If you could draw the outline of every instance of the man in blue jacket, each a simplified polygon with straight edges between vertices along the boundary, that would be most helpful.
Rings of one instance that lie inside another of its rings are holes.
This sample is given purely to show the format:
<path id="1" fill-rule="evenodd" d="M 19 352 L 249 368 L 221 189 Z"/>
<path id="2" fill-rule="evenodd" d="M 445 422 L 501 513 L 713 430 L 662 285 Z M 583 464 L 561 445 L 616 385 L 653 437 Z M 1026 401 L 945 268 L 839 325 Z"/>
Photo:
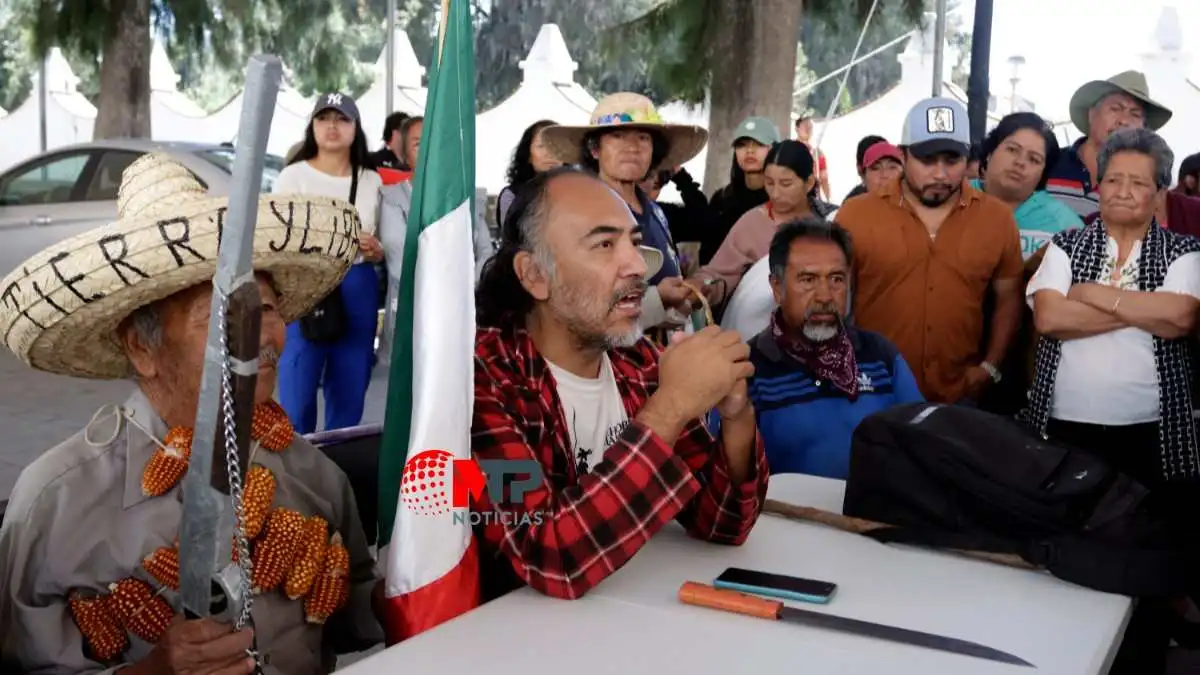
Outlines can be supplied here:
<path id="1" fill-rule="evenodd" d="M 749 388 L 772 473 L 801 473 L 843 479 L 847 476 L 852 432 L 864 417 L 894 405 L 923 400 L 913 375 L 896 348 L 883 336 L 846 325 L 852 260 L 850 235 L 839 225 L 811 217 L 783 225 L 773 238 L 768 255 L 771 287 L 778 305 L 768 328 L 751 340 L 751 359 L 756 371 Z"/>

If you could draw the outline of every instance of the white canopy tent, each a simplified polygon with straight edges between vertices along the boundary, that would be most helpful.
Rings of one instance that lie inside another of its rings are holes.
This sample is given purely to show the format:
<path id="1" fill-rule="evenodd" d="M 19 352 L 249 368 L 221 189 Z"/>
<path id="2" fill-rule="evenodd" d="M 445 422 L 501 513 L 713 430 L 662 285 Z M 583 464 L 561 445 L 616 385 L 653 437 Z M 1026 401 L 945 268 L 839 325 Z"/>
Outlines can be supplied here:
<path id="1" fill-rule="evenodd" d="M 47 147 L 51 148 L 91 140 L 97 112 L 95 107 L 77 89 L 79 78 L 75 76 L 59 48 L 53 48 L 46 57 L 46 111 Z M 40 140 L 38 131 L 42 114 L 37 93 L 39 89 L 39 76 L 36 72 L 32 78 L 33 84 L 30 95 L 21 105 L 0 119 L 0 171 L 41 153 Z"/>
<path id="2" fill-rule="evenodd" d="M 179 76 L 173 67 L 163 44 L 156 39 L 152 48 L 150 73 L 152 138 L 156 140 L 174 140 L 185 139 L 201 142 L 223 142 L 228 138 L 211 138 L 196 134 L 210 134 L 217 131 L 203 122 L 209 114 L 192 100 L 178 90 Z"/>
<path id="3" fill-rule="evenodd" d="M 278 94 L 267 147 L 268 152 L 282 157 L 293 144 L 302 140 L 312 108 L 313 102 L 301 95 L 291 86 L 284 84 Z M 198 123 L 197 131 L 184 138 L 201 138 L 214 143 L 231 142 L 235 140 L 245 93 L 240 91 L 225 105 Z"/>
<path id="4" fill-rule="evenodd" d="M 393 112 L 403 112 L 413 115 L 422 115 L 425 109 L 427 90 L 422 83 L 426 69 L 420 65 L 411 42 L 406 33 L 398 27 L 394 32 L 395 53 L 394 58 L 394 85 L 392 109 L 387 109 L 386 47 L 382 52 L 374 67 L 375 81 L 367 91 L 356 99 L 369 147 L 376 148 L 382 141 L 382 133 L 387 116 Z"/>
<path id="5" fill-rule="evenodd" d="M 587 124 L 597 101 L 574 81 L 574 73 L 578 66 L 571 58 L 560 30 L 556 24 L 543 24 L 526 59 L 519 64 L 523 72 L 523 81 L 518 90 L 497 106 L 480 114 L 476 122 L 476 184 L 492 194 L 498 193 L 507 183 L 505 174 L 513 152 L 526 128 L 538 120 L 548 119 L 561 124 Z"/>

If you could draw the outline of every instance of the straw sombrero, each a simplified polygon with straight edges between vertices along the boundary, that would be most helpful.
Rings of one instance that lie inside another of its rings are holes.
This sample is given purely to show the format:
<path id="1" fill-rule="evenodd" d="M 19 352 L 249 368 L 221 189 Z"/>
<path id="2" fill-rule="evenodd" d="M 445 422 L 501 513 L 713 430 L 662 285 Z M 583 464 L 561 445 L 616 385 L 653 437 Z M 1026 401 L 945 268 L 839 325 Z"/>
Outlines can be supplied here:
<path id="1" fill-rule="evenodd" d="M 125 169 L 118 195 L 118 221 L 57 243 L 19 265 L 0 285 L 0 341 L 31 367 L 48 372 L 95 379 L 118 379 L 130 376 L 130 367 L 115 330 L 135 310 L 214 278 L 219 229 L 223 226 L 228 199 L 210 197 L 188 169 L 159 153 L 144 155 Z M 278 310 L 283 320 L 290 323 L 305 314 L 340 283 L 357 255 L 360 223 L 356 209 L 343 200 L 305 195 L 265 195 L 259 201 L 254 242 L 253 268 L 270 274 L 280 295 Z"/>
<path id="2" fill-rule="evenodd" d="M 591 116 L 589 126 L 571 126 L 553 125 L 542 130 L 541 139 L 554 157 L 567 164 L 578 164 L 582 161 L 581 152 L 582 141 L 587 134 L 602 129 L 625 128 L 640 128 L 658 131 L 664 135 L 669 147 L 667 154 L 659 166 L 664 167 L 680 166 L 698 155 L 707 142 L 708 132 L 700 126 L 665 123 L 651 101 L 644 96 L 631 93 L 615 93 L 604 98 L 598 103 Z"/>
<path id="3" fill-rule="evenodd" d="M 1130 69 L 1104 80 L 1091 81 L 1081 86 L 1072 96 L 1069 107 L 1071 120 L 1079 130 L 1085 134 L 1091 133 L 1088 114 L 1092 107 L 1111 94 L 1116 93 L 1125 93 L 1141 103 L 1145 112 L 1145 125 L 1148 129 L 1156 131 L 1165 125 L 1172 116 L 1172 111 L 1150 97 L 1148 84 L 1144 74 Z"/>

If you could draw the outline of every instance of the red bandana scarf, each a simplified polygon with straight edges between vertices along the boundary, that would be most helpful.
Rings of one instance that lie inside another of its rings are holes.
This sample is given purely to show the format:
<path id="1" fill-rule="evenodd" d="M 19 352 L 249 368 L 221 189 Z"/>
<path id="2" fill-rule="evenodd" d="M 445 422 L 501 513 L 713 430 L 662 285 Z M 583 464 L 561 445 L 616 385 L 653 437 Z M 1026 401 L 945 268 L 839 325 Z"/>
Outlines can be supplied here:
<path id="1" fill-rule="evenodd" d="M 852 401 L 856 400 L 859 392 L 858 373 L 854 350 L 848 335 L 844 330 L 831 340 L 815 343 L 806 339 L 802 336 L 792 337 L 784 330 L 781 315 L 781 311 L 777 309 L 771 316 L 771 331 L 776 342 L 784 352 L 810 370 L 816 378 L 827 380 L 840 390 L 846 393 Z"/>

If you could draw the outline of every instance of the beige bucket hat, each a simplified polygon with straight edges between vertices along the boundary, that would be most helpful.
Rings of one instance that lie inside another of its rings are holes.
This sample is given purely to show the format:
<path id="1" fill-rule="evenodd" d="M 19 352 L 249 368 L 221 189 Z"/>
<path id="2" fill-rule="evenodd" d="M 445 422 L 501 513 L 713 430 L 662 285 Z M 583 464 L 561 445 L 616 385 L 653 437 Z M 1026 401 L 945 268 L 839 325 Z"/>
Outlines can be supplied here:
<path id="1" fill-rule="evenodd" d="M 214 278 L 219 234 L 225 216 L 227 199 L 210 197 L 187 168 L 163 155 L 152 152 L 126 167 L 118 194 L 118 221 L 57 243 L 26 261 L 0 282 L 0 341 L 29 366 L 48 372 L 93 379 L 118 379 L 130 376 L 130 366 L 115 331 L 135 310 Z M 270 274 L 280 295 L 278 311 L 285 322 L 297 320 L 337 287 L 353 263 L 361 224 L 355 207 L 343 200 L 303 195 L 264 195 L 259 201 L 254 241 L 253 269 Z"/>
<path id="2" fill-rule="evenodd" d="M 583 126 L 569 126 L 557 125 L 546 127 L 541 133 L 542 141 L 556 158 L 568 164 L 578 164 L 583 160 L 580 153 L 583 139 L 588 133 L 601 129 L 624 128 L 640 128 L 658 131 L 665 136 L 669 149 L 660 166 L 665 167 L 680 166 L 698 155 L 708 141 L 708 131 L 698 126 L 667 123 L 662 119 L 654 105 L 647 97 L 633 93 L 623 92 L 609 95 L 598 103 L 591 116 L 589 125 Z"/>
<path id="3" fill-rule="evenodd" d="M 1146 128 L 1156 131 L 1166 124 L 1172 116 L 1172 111 L 1150 97 L 1148 84 L 1144 74 L 1134 70 L 1128 70 L 1104 80 L 1095 80 L 1082 85 L 1072 96 L 1069 107 L 1071 120 L 1080 131 L 1087 135 L 1090 131 L 1088 116 L 1089 111 L 1104 98 L 1114 93 L 1124 93 L 1139 101 L 1144 108 Z"/>

